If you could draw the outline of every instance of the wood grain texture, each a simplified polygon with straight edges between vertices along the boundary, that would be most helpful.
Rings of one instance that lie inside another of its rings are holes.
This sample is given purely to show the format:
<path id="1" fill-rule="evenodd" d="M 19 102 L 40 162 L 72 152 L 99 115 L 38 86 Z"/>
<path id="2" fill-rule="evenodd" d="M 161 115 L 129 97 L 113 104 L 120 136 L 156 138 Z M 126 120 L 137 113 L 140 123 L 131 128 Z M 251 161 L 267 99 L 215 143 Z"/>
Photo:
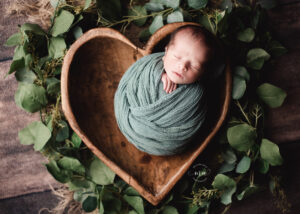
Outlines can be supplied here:
<path id="1" fill-rule="evenodd" d="M 15 105 L 14 98 L 14 94 L 17 88 L 17 82 L 13 74 L 4 79 L 5 75 L 9 69 L 11 61 L 0 62 L 0 144 L 0 199 L 26 194 L 28 193 L 42 191 L 50 189 L 49 184 L 57 188 L 58 184 L 47 171 L 41 163 L 47 163 L 46 159 L 38 152 L 33 150 L 32 146 L 25 146 L 20 144 L 18 136 L 18 132 L 31 122 L 39 120 L 39 113 L 33 114 L 27 113 Z"/>
<path id="2" fill-rule="evenodd" d="M 283 89 L 288 93 L 285 101 L 281 107 L 273 109 L 268 109 L 266 120 L 266 136 L 275 142 L 280 143 L 300 140 L 300 69 L 299 71 L 300 63 L 299 59 L 300 53 L 300 3 L 290 4 L 277 8 L 273 9 L 268 12 L 269 20 L 269 24 L 275 34 L 275 38 L 288 48 L 288 53 L 280 57 L 275 59 L 272 66 L 265 71 L 266 73 L 265 81 L 275 85 Z"/>

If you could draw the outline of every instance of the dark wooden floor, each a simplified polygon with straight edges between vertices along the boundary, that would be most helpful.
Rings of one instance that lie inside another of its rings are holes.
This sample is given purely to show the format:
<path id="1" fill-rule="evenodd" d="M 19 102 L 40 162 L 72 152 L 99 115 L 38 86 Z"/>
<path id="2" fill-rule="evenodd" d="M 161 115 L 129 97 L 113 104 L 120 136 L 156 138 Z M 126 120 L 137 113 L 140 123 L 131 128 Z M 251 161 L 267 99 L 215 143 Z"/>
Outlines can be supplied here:
<path id="1" fill-rule="evenodd" d="M 38 153 L 34 152 L 30 146 L 24 146 L 20 145 L 17 135 L 18 131 L 31 121 L 38 120 L 38 115 L 34 114 L 28 114 L 16 107 L 14 103 L 14 93 L 17 87 L 17 84 L 13 76 L 3 79 L 10 65 L 13 54 L 13 49 L 2 46 L 7 38 L 17 30 L 17 25 L 26 22 L 26 18 L 22 17 L 9 17 L 4 15 L 5 8 L 12 1 L 6 0 L 0 0 L 0 50 L 0 158 L 0 214 L 13 214 L 17 213 L 28 214 L 37 213 L 42 207 L 51 208 L 57 204 L 57 199 L 50 191 L 49 184 L 55 187 L 60 185 L 54 181 L 41 164 L 45 159 Z M 287 195 L 287 200 L 292 204 L 291 213 L 296 214 L 300 213 L 300 93 L 300 1 L 286 0 L 280 0 L 280 6 L 273 9 L 268 12 L 269 20 L 269 26 L 278 40 L 286 47 L 288 48 L 289 52 L 276 60 L 273 70 L 268 73 L 267 81 L 286 90 L 288 95 L 283 106 L 276 109 L 269 110 L 266 123 L 267 129 L 266 137 L 279 144 L 285 162 L 279 173 L 283 176 L 284 182 L 284 190 Z M 228 213 L 233 214 L 267 214 L 271 213 L 276 214 L 282 213 L 275 205 L 275 200 L 267 190 L 240 203 L 234 203 Z M 135 35 L 130 35 L 132 41 L 136 41 Z"/>

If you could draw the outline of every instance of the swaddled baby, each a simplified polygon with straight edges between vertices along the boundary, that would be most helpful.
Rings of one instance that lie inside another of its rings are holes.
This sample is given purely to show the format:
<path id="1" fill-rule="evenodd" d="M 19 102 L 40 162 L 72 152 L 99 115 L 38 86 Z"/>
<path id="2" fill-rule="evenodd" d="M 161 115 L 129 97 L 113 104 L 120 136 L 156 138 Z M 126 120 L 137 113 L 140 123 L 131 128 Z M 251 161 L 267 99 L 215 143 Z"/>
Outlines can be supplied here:
<path id="1" fill-rule="evenodd" d="M 206 74 L 214 54 L 214 44 L 210 34 L 201 27 L 192 25 L 186 25 L 175 30 L 172 34 L 169 42 L 165 49 L 165 52 L 155 53 L 141 58 L 130 67 L 125 73 L 120 81 L 119 85 L 114 98 L 114 109 L 117 122 L 120 129 L 130 143 L 140 150 L 152 155 L 173 155 L 182 152 L 202 125 L 206 117 L 207 106 L 206 102 L 204 85 L 200 81 Z"/>

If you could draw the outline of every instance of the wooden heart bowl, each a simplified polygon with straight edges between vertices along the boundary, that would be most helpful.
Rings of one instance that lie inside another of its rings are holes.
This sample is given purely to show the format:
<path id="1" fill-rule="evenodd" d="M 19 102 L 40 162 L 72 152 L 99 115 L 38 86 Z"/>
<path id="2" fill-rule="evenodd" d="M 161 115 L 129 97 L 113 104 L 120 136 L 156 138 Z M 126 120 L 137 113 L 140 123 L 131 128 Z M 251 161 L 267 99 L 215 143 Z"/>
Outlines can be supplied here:
<path id="1" fill-rule="evenodd" d="M 180 26 L 197 23 L 180 22 L 166 25 L 153 34 L 149 40 L 145 49 L 138 48 L 119 32 L 110 28 L 99 28 L 90 30 L 83 35 L 70 47 L 64 59 L 61 78 L 62 106 L 63 111 L 70 125 L 91 151 L 125 181 L 134 188 L 147 200 L 153 205 L 157 205 L 168 193 L 189 168 L 193 162 L 204 149 L 217 132 L 225 118 L 230 103 L 232 82 L 230 67 L 227 59 L 225 69 L 219 81 L 215 83 L 210 98 L 210 111 L 205 128 L 195 139 L 189 148 L 181 154 L 169 156 L 154 156 L 141 151 L 128 142 L 119 129 L 114 114 L 114 95 L 123 74 L 136 60 L 151 53 L 162 51 L 167 43 L 170 33 Z"/>

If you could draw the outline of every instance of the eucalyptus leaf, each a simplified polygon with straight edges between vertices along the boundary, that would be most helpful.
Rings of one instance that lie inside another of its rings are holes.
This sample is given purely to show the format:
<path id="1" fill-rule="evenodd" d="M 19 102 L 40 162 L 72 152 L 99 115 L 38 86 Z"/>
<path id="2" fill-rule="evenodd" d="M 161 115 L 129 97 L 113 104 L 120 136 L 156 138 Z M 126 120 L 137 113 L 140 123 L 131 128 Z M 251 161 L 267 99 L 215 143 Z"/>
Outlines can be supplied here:
<path id="1" fill-rule="evenodd" d="M 260 70 L 262 67 L 264 63 L 264 61 L 268 60 L 270 57 L 270 56 L 264 49 L 260 48 L 252 48 L 254 49 L 250 49 L 247 54 L 247 65 L 251 68 L 255 70 Z"/>
<path id="2" fill-rule="evenodd" d="M 141 197 L 137 196 L 132 196 L 124 195 L 123 198 L 126 202 L 136 210 L 139 214 L 143 214 L 145 213 L 144 210 L 143 199 Z"/>
<path id="3" fill-rule="evenodd" d="M 110 168 L 103 163 L 100 159 L 96 158 L 92 161 L 92 162 L 89 167 L 89 173 L 93 181 L 98 184 L 102 185 L 106 185 L 111 184 L 114 182 L 115 174 Z"/>
<path id="4" fill-rule="evenodd" d="M 31 84 L 23 82 L 19 82 L 18 88 L 15 94 L 15 101 L 16 105 L 28 112 L 33 113 L 39 110 L 44 107 L 47 103 L 46 91 L 42 86 L 38 86 L 34 84 Z"/>
<path id="5" fill-rule="evenodd" d="M 82 205 L 82 209 L 86 212 L 90 212 L 94 211 L 97 207 L 97 198 L 92 196 L 88 196 L 83 202 Z"/>
<path id="6" fill-rule="evenodd" d="M 5 46 L 10 47 L 20 45 L 22 44 L 22 37 L 21 33 L 16 33 L 14 34 L 9 37 L 4 45 Z"/>
<path id="7" fill-rule="evenodd" d="M 221 153 L 223 154 L 221 154 L 224 161 L 227 163 L 231 164 L 236 163 L 237 158 L 233 150 L 232 149 L 228 149 L 224 152 Z"/>
<path id="8" fill-rule="evenodd" d="M 47 93 L 51 95 L 57 95 L 60 91 L 60 80 L 56 79 L 58 78 L 52 77 L 51 78 L 47 78 L 46 80 L 47 88 Z"/>
<path id="9" fill-rule="evenodd" d="M 285 91 L 280 88 L 268 83 L 263 83 L 257 88 L 256 92 L 260 99 L 266 104 L 270 107 L 273 108 L 280 107 L 284 101 L 287 95 Z"/>
<path id="10" fill-rule="evenodd" d="M 55 59 L 60 57 L 64 56 L 64 53 L 66 49 L 66 44 L 64 39 L 59 37 L 52 37 L 51 39 L 50 37 L 49 48 L 49 56 Z"/>
<path id="11" fill-rule="evenodd" d="M 255 129 L 247 124 L 239 124 L 241 125 L 236 125 L 232 127 L 230 127 L 227 131 L 227 136 L 229 144 L 234 148 L 239 151 L 248 151 L 255 142 L 256 136 L 256 134 Z"/>
<path id="12" fill-rule="evenodd" d="M 103 201 L 104 208 L 105 212 L 105 214 L 107 213 L 108 214 L 117 214 L 121 213 L 122 204 L 121 200 L 117 198 L 113 198 L 112 200 L 107 201 Z"/>
<path id="13" fill-rule="evenodd" d="M 83 35 L 83 32 L 81 27 L 77 26 L 75 28 L 74 26 L 73 33 L 74 37 L 76 40 L 81 36 Z"/>
<path id="14" fill-rule="evenodd" d="M 240 200 L 244 199 L 245 198 L 246 198 L 259 190 L 259 187 L 254 185 L 250 186 L 249 186 L 239 194 L 237 195 L 237 199 Z"/>
<path id="15" fill-rule="evenodd" d="M 50 34 L 55 37 L 64 33 L 68 31 L 72 24 L 75 18 L 73 14 L 66 10 L 61 10 L 58 16 L 55 18 L 54 23 L 50 31 Z"/>
<path id="16" fill-rule="evenodd" d="M 279 151 L 279 147 L 274 143 L 270 141 L 267 139 L 263 138 L 262 141 L 260 148 L 260 152 L 262 159 L 266 160 L 270 165 L 274 166 L 281 165 L 283 162 L 283 160 L 281 156 Z"/>
<path id="17" fill-rule="evenodd" d="M 163 25 L 163 19 L 162 15 L 158 15 L 156 16 L 155 16 L 150 26 L 149 27 L 149 32 L 152 34 L 154 34 L 159 28 L 163 27 L 164 23 Z"/>
<path id="18" fill-rule="evenodd" d="M 142 16 L 146 16 L 147 14 L 146 8 L 142 6 L 138 6 L 140 5 L 136 6 L 133 6 L 133 7 L 129 9 L 128 14 L 130 16 L 138 16 L 136 17 Z M 145 23 L 147 19 L 146 17 L 138 19 L 137 19 L 132 22 L 138 26 L 143 26 Z"/>
<path id="19" fill-rule="evenodd" d="M 233 171 L 236 165 L 236 163 L 226 163 L 222 164 L 222 165 L 219 170 L 218 173 L 222 174 L 224 173 Z"/>
<path id="20" fill-rule="evenodd" d="M 14 52 L 13 61 L 19 60 L 23 58 L 25 58 L 26 54 L 26 52 L 24 50 L 24 46 L 20 45 L 18 46 L 16 46 L 15 50 L 14 48 Z"/>
<path id="21" fill-rule="evenodd" d="M 140 32 L 138 36 L 141 42 L 142 41 L 144 42 L 148 40 L 151 35 L 150 31 L 149 33 L 149 28 L 145 28 L 147 29 L 144 29 Z"/>
<path id="22" fill-rule="evenodd" d="M 238 173 L 242 173 L 240 174 L 247 172 L 249 169 L 251 164 L 251 160 L 248 156 L 244 156 L 238 164 L 236 168 L 236 172 Z"/>
<path id="23" fill-rule="evenodd" d="M 197 214 L 199 209 L 200 209 L 200 206 L 196 205 L 194 205 L 189 203 L 183 207 L 183 213 L 186 214 Z"/>
<path id="24" fill-rule="evenodd" d="M 237 38 L 237 39 L 244 42 L 249 43 L 252 41 L 253 41 L 253 40 L 255 36 L 255 31 L 251 28 L 247 28 L 243 30 L 239 32 L 238 31 Z"/>
<path id="25" fill-rule="evenodd" d="M 90 7 L 90 6 L 92 2 L 92 0 L 85 0 L 84 10 Z"/>
<path id="26" fill-rule="evenodd" d="M 167 23 L 182 22 L 184 21 L 183 14 L 179 11 L 178 10 L 172 13 L 167 16 Z"/>
<path id="27" fill-rule="evenodd" d="M 93 189 L 95 186 L 95 184 L 87 180 L 82 177 L 82 179 L 80 178 L 75 178 L 73 177 L 68 183 L 69 190 L 73 191 L 81 189 L 86 189 L 93 190 Z"/>
<path id="28" fill-rule="evenodd" d="M 34 149 L 37 151 L 41 150 L 46 144 L 50 138 L 51 137 L 51 133 L 49 129 L 40 121 L 36 121 L 31 123 L 26 127 L 20 131 L 19 132 L 18 134 L 21 144 L 25 145 L 29 145 L 34 144 Z"/>
<path id="29" fill-rule="evenodd" d="M 237 100 L 243 97 L 244 94 L 246 90 L 246 82 L 243 78 L 238 75 L 234 75 L 233 80 L 233 81 L 232 98 L 236 100 Z"/>
<path id="30" fill-rule="evenodd" d="M 204 15 L 202 15 L 201 17 L 200 15 L 199 21 L 198 19 L 199 24 L 203 25 L 207 30 L 214 34 L 216 33 L 215 24 L 208 16 Z"/>
<path id="31" fill-rule="evenodd" d="M 10 74 L 14 72 L 19 69 L 21 69 L 25 67 L 24 58 L 22 58 L 18 60 L 13 60 L 13 61 L 10 66 L 10 68 L 8 72 L 5 77 Z"/>
<path id="32" fill-rule="evenodd" d="M 235 75 L 239 76 L 247 81 L 247 82 L 250 81 L 250 75 L 246 68 L 243 66 L 236 66 L 234 69 L 234 75 Z"/>
<path id="33" fill-rule="evenodd" d="M 198 9 L 205 8 L 208 2 L 208 0 L 188 0 L 187 2 L 189 7 L 193 8 L 194 9 Z"/>
<path id="34" fill-rule="evenodd" d="M 99 214 L 104 214 L 104 206 L 102 201 L 101 200 L 99 201 L 98 210 Z"/>
<path id="35" fill-rule="evenodd" d="M 159 3 L 150 2 L 145 4 L 145 9 L 148 11 L 154 12 L 158 12 L 164 10 L 164 8 L 163 4 Z"/>
<path id="36" fill-rule="evenodd" d="M 17 80 L 17 81 L 22 82 L 30 83 L 34 83 L 34 81 L 36 78 L 36 77 L 35 73 L 30 70 L 26 71 L 28 70 L 25 68 L 21 68 L 23 69 L 19 69 L 15 72 L 15 76 Z"/>
<path id="37" fill-rule="evenodd" d="M 228 13 L 231 13 L 233 6 L 232 1 L 230 0 L 223 0 L 219 7 L 220 7 L 221 10 L 227 10 Z"/>
<path id="38" fill-rule="evenodd" d="M 227 176 L 222 174 L 218 174 L 215 178 L 212 184 L 213 187 L 221 191 L 221 203 L 224 203 L 222 204 L 227 205 L 231 203 L 232 201 L 232 195 L 235 193 L 236 189 L 236 182 L 231 178 Z"/>
<path id="39" fill-rule="evenodd" d="M 263 174 L 266 174 L 268 172 L 269 168 L 269 164 L 266 160 L 262 159 L 259 159 L 258 162 L 257 167 L 259 172 Z"/>
<path id="40" fill-rule="evenodd" d="M 170 7 L 175 9 L 179 7 L 180 1 L 181 0 L 160 0 L 161 3 L 167 7 Z"/>
<path id="41" fill-rule="evenodd" d="M 27 33 L 25 32 L 30 31 L 34 33 L 35 34 L 43 36 L 46 35 L 46 34 L 42 28 L 37 24 L 27 23 L 26 23 L 22 25 L 20 29 L 22 31 L 20 32 Z"/>
<path id="42" fill-rule="evenodd" d="M 268 46 L 269 46 L 269 50 L 268 50 L 272 56 L 277 57 L 282 55 L 286 53 L 287 51 L 288 50 L 277 41 L 276 40 L 272 40 Z"/>
<path id="43" fill-rule="evenodd" d="M 60 121 L 59 124 L 59 128 L 57 132 L 56 139 L 57 142 L 62 142 L 66 140 L 68 137 L 69 139 L 69 128 L 68 124 L 64 121 Z"/>
<path id="44" fill-rule="evenodd" d="M 71 136 L 71 140 L 75 148 L 80 148 L 80 146 L 82 142 L 82 141 L 78 135 L 74 132 L 73 132 Z"/>
<path id="45" fill-rule="evenodd" d="M 164 214 L 179 214 L 179 213 L 175 207 L 167 205 L 168 206 L 164 206 L 161 213 Z"/>
<path id="46" fill-rule="evenodd" d="M 51 160 L 47 165 L 46 163 L 46 167 L 49 173 L 58 181 L 62 183 L 65 183 L 69 181 L 72 175 L 73 174 L 69 171 L 65 170 L 61 170 L 58 166 L 56 162 L 57 161 Z"/>
<path id="47" fill-rule="evenodd" d="M 81 175 L 83 175 L 85 174 L 85 170 L 84 166 L 80 163 L 78 159 L 71 157 L 64 156 L 64 157 L 59 160 L 58 163 L 58 164 L 60 167 L 61 168 L 72 171 Z"/>
<path id="48" fill-rule="evenodd" d="M 140 196 L 140 194 L 132 187 L 131 186 L 127 187 L 124 191 L 124 194 L 131 196 Z"/>

